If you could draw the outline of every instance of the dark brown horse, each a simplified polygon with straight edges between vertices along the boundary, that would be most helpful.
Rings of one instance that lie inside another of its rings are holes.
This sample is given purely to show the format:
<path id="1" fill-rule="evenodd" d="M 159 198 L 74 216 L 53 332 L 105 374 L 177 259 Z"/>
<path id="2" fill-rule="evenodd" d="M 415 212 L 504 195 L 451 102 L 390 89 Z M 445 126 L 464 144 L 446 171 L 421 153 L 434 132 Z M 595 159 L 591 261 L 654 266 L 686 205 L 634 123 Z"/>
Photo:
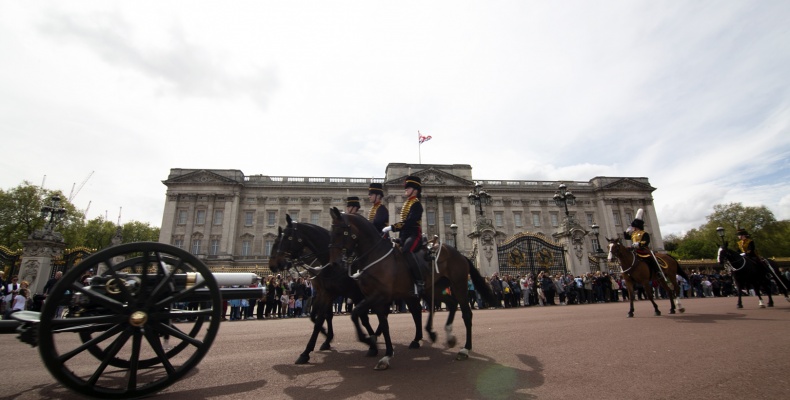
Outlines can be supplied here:
<path id="1" fill-rule="evenodd" d="M 343 214 L 335 207 L 330 212 L 332 219 L 330 260 L 346 267 L 353 273 L 366 298 L 352 312 L 352 320 L 371 310 L 379 310 L 397 300 L 404 300 L 410 305 L 419 302 L 405 256 L 364 217 L 353 214 Z M 430 303 L 430 310 L 434 310 L 433 301 L 440 298 L 448 303 L 449 315 L 445 329 L 448 333 L 448 345 L 455 345 L 451 327 L 456 309 L 460 305 L 467 332 L 465 346 L 457 355 L 456 359 L 466 359 L 472 347 L 472 314 L 468 299 L 467 283 L 469 275 L 482 296 L 488 300 L 493 298 L 492 292 L 470 260 L 451 247 L 438 244 L 433 251 L 436 258 L 431 264 L 430 271 L 423 271 L 426 283 L 425 300 Z M 377 364 L 376 369 L 386 369 L 393 354 L 388 325 L 384 319 L 379 328 L 384 336 L 386 348 L 385 355 Z M 436 340 L 436 335 L 431 329 L 431 316 L 426 328 L 432 340 Z M 367 338 L 359 327 L 357 331 L 360 341 L 367 342 Z M 425 253 L 419 252 L 418 258 Z"/>
<path id="2" fill-rule="evenodd" d="M 732 250 L 728 249 L 726 240 L 719 249 L 717 258 L 719 263 L 728 266 L 736 286 L 738 297 L 737 308 L 743 308 L 742 301 L 742 290 L 746 290 L 753 289 L 758 298 L 760 308 L 765 308 L 760 292 L 762 289 L 767 295 L 769 300 L 768 307 L 774 307 L 774 302 L 772 297 L 771 280 L 770 273 L 765 266 L 758 265 L 752 258 L 742 256 L 738 253 Z M 778 273 L 774 279 L 778 279 L 777 284 L 778 290 L 784 295 L 786 300 L 790 302 L 790 298 L 785 283 Z"/>
<path id="3" fill-rule="evenodd" d="M 607 239 L 609 246 L 609 254 L 607 258 L 611 261 L 615 257 L 619 260 L 629 295 L 630 307 L 627 317 L 634 317 L 634 285 L 638 283 L 644 287 L 648 298 L 653 305 L 656 316 L 660 316 L 661 312 L 654 300 L 651 282 L 656 281 L 670 297 L 670 314 L 675 314 L 676 307 L 682 314 L 685 310 L 678 299 L 679 289 L 677 278 L 678 273 L 688 281 L 688 277 L 675 259 L 666 254 L 655 254 L 660 261 L 662 271 L 665 277 L 666 281 L 659 275 L 653 274 L 648 264 L 643 261 L 633 249 L 622 245 L 619 238 Z"/>
<path id="4" fill-rule="evenodd" d="M 320 350 L 329 350 L 334 336 L 332 322 L 333 317 L 332 306 L 333 300 L 339 296 L 350 298 L 356 304 L 362 301 L 363 295 L 355 280 L 349 277 L 345 269 L 329 263 L 329 231 L 314 224 L 294 222 L 286 213 L 286 229 L 279 228 L 279 233 L 273 245 L 269 265 L 273 273 L 290 269 L 298 271 L 300 267 L 310 276 L 316 293 L 310 315 L 315 327 L 305 349 L 300 355 L 295 364 L 306 364 L 310 358 L 309 354 L 314 350 L 319 332 L 326 334 L 326 341 L 321 345 Z M 416 326 L 416 335 L 411 344 L 411 348 L 419 348 L 419 342 L 422 338 L 420 309 L 412 312 Z M 360 322 L 370 336 L 374 335 L 367 314 L 360 316 Z M 368 356 L 375 356 L 378 352 L 375 340 L 369 343 Z M 327 325 L 326 331 L 322 328 L 325 321 Z"/>

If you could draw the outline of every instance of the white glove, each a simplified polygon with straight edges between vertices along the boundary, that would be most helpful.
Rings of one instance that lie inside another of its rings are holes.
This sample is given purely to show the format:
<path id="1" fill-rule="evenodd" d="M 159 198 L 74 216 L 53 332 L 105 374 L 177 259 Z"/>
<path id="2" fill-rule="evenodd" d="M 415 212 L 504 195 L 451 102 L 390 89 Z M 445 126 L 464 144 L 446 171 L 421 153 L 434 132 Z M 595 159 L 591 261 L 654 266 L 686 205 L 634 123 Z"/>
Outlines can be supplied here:
<path id="1" fill-rule="evenodd" d="M 746 253 L 740 253 L 741 256 L 744 257 L 746 256 Z"/>
<path id="2" fill-rule="evenodd" d="M 385 234 L 391 231 L 392 231 L 392 226 L 388 226 L 382 229 L 382 233 Z"/>
<path id="3" fill-rule="evenodd" d="M 632 243 L 632 248 L 639 248 L 639 243 Z"/>

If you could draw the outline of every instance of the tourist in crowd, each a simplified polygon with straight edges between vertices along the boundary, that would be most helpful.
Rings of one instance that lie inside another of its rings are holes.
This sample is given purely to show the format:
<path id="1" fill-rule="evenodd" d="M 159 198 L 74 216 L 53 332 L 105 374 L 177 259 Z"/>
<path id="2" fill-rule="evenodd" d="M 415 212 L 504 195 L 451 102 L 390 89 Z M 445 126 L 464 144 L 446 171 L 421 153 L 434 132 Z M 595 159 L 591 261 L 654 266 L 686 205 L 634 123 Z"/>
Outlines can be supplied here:
<path id="1" fill-rule="evenodd" d="M 503 286 L 501 281 L 497 272 L 494 273 L 489 282 L 493 291 L 494 295 L 496 299 L 496 304 L 490 306 L 497 308 L 502 308 L 503 294 Z"/>

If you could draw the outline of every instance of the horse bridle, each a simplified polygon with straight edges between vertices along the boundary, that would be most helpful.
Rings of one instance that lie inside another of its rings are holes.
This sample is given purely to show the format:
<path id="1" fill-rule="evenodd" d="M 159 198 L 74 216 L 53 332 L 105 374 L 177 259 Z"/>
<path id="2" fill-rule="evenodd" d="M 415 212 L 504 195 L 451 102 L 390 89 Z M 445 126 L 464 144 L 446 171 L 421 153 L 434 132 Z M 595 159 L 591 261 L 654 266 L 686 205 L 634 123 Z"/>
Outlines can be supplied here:
<path id="1" fill-rule="evenodd" d="M 313 248 L 316 246 L 311 246 L 310 243 L 304 244 L 308 241 L 302 238 L 295 225 L 292 227 L 287 227 L 283 231 L 282 236 L 277 248 L 278 254 L 282 254 L 289 263 L 298 271 L 295 272 L 299 273 L 298 266 L 303 266 L 308 269 L 315 268 L 311 266 L 318 260 L 318 255 Z M 287 240 L 289 244 L 287 251 L 283 251 L 283 243 Z M 310 249 L 311 253 L 307 254 L 301 254 L 305 248 Z M 301 248 L 294 250 L 294 243 L 300 244 Z M 313 261 L 308 264 L 307 261 L 313 258 Z"/>
<path id="2" fill-rule="evenodd" d="M 742 265 L 738 268 L 735 267 L 729 259 L 729 258 L 725 256 L 725 260 L 721 263 L 728 265 L 732 272 L 737 272 L 743 269 L 746 265 L 746 258 L 742 256 L 741 257 Z M 719 252 L 719 257 L 721 257 L 721 253 L 724 252 L 729 252 L 729 250 L 725 248 L 720 247 Z"/>
<path id="3" fill-rule="evenodd" d="M 351 269 L 354 263 L 358 260 L 363 259 L 375 250 L 380 242 L 386 239 L 383 237 L 373 246 L 367 251 L 360 255 L 355 254 L 359 244 L 357 234 L 352 231 L 351 227 L 347 221 L 345 216 L 342 216 L 343 225 L 333 223 L 332 226 L 333 231 L 338 227 L 342 229 L 343 243 L 341 244 L 330 243 L 329 248 L 340 248 L 342 256 L 341 259 L 342 264 L 346 266 L 351 277 Z M 392 252 L 392 247 L 385 255 L 369 264 L 359 271 L 363 271 L 378 263 L 385 258 Z M 347 244 L 351 240 L 354 246 L 348 246 Z"/>
<path id="4" fill-rule="evenodd" d="M 632 248 L 630 251 L 632 254 L 632 262 L 628 269 L 624 270 L 622 270 L 622 273 L 628 274 L 629 276 L 632 275 L 628 272 L 630 271 L 635 267 L 637 258 L 635 251 Z M 624 247 L 619 241 L 610 243 L 610 254 L 612 251 L 612 247 L 616 245 L 619 247 Z M 622 263 L 621 265 L 621 270 L 622 268 Z"/>

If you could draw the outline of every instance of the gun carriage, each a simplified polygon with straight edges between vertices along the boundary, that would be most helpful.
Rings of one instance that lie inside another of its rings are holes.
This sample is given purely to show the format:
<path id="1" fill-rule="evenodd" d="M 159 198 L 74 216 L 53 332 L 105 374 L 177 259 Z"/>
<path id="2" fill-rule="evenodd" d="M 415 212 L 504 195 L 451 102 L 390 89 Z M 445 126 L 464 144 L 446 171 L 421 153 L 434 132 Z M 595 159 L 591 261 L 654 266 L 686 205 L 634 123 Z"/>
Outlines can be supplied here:
<path id="1" fill-rule="evenodd" d="M 257 299 L 264 295 L 265 288 L 249 287 L 260 280 L 253 273 L 212 273 L 205 264 L 193 255 L 179 248 L 157 242 L 138 242 L 112 247 L 93 254 L 64 274 L 48 295 L 40 312 L 22 311 L 12 314 L 12 320 L 0 321 L 0 332 L 17 333 L 20 340 L 38 348 L 44 365 L 57 380 L 70 389 L 89 396 L 103 398 L 128 398 L 144 396 L 160 391 L 186 375 L 207 353 L 217 334 L 223 314 L 223 299 Z M 96 273 L 86 279 L 90 270 Z"/>

